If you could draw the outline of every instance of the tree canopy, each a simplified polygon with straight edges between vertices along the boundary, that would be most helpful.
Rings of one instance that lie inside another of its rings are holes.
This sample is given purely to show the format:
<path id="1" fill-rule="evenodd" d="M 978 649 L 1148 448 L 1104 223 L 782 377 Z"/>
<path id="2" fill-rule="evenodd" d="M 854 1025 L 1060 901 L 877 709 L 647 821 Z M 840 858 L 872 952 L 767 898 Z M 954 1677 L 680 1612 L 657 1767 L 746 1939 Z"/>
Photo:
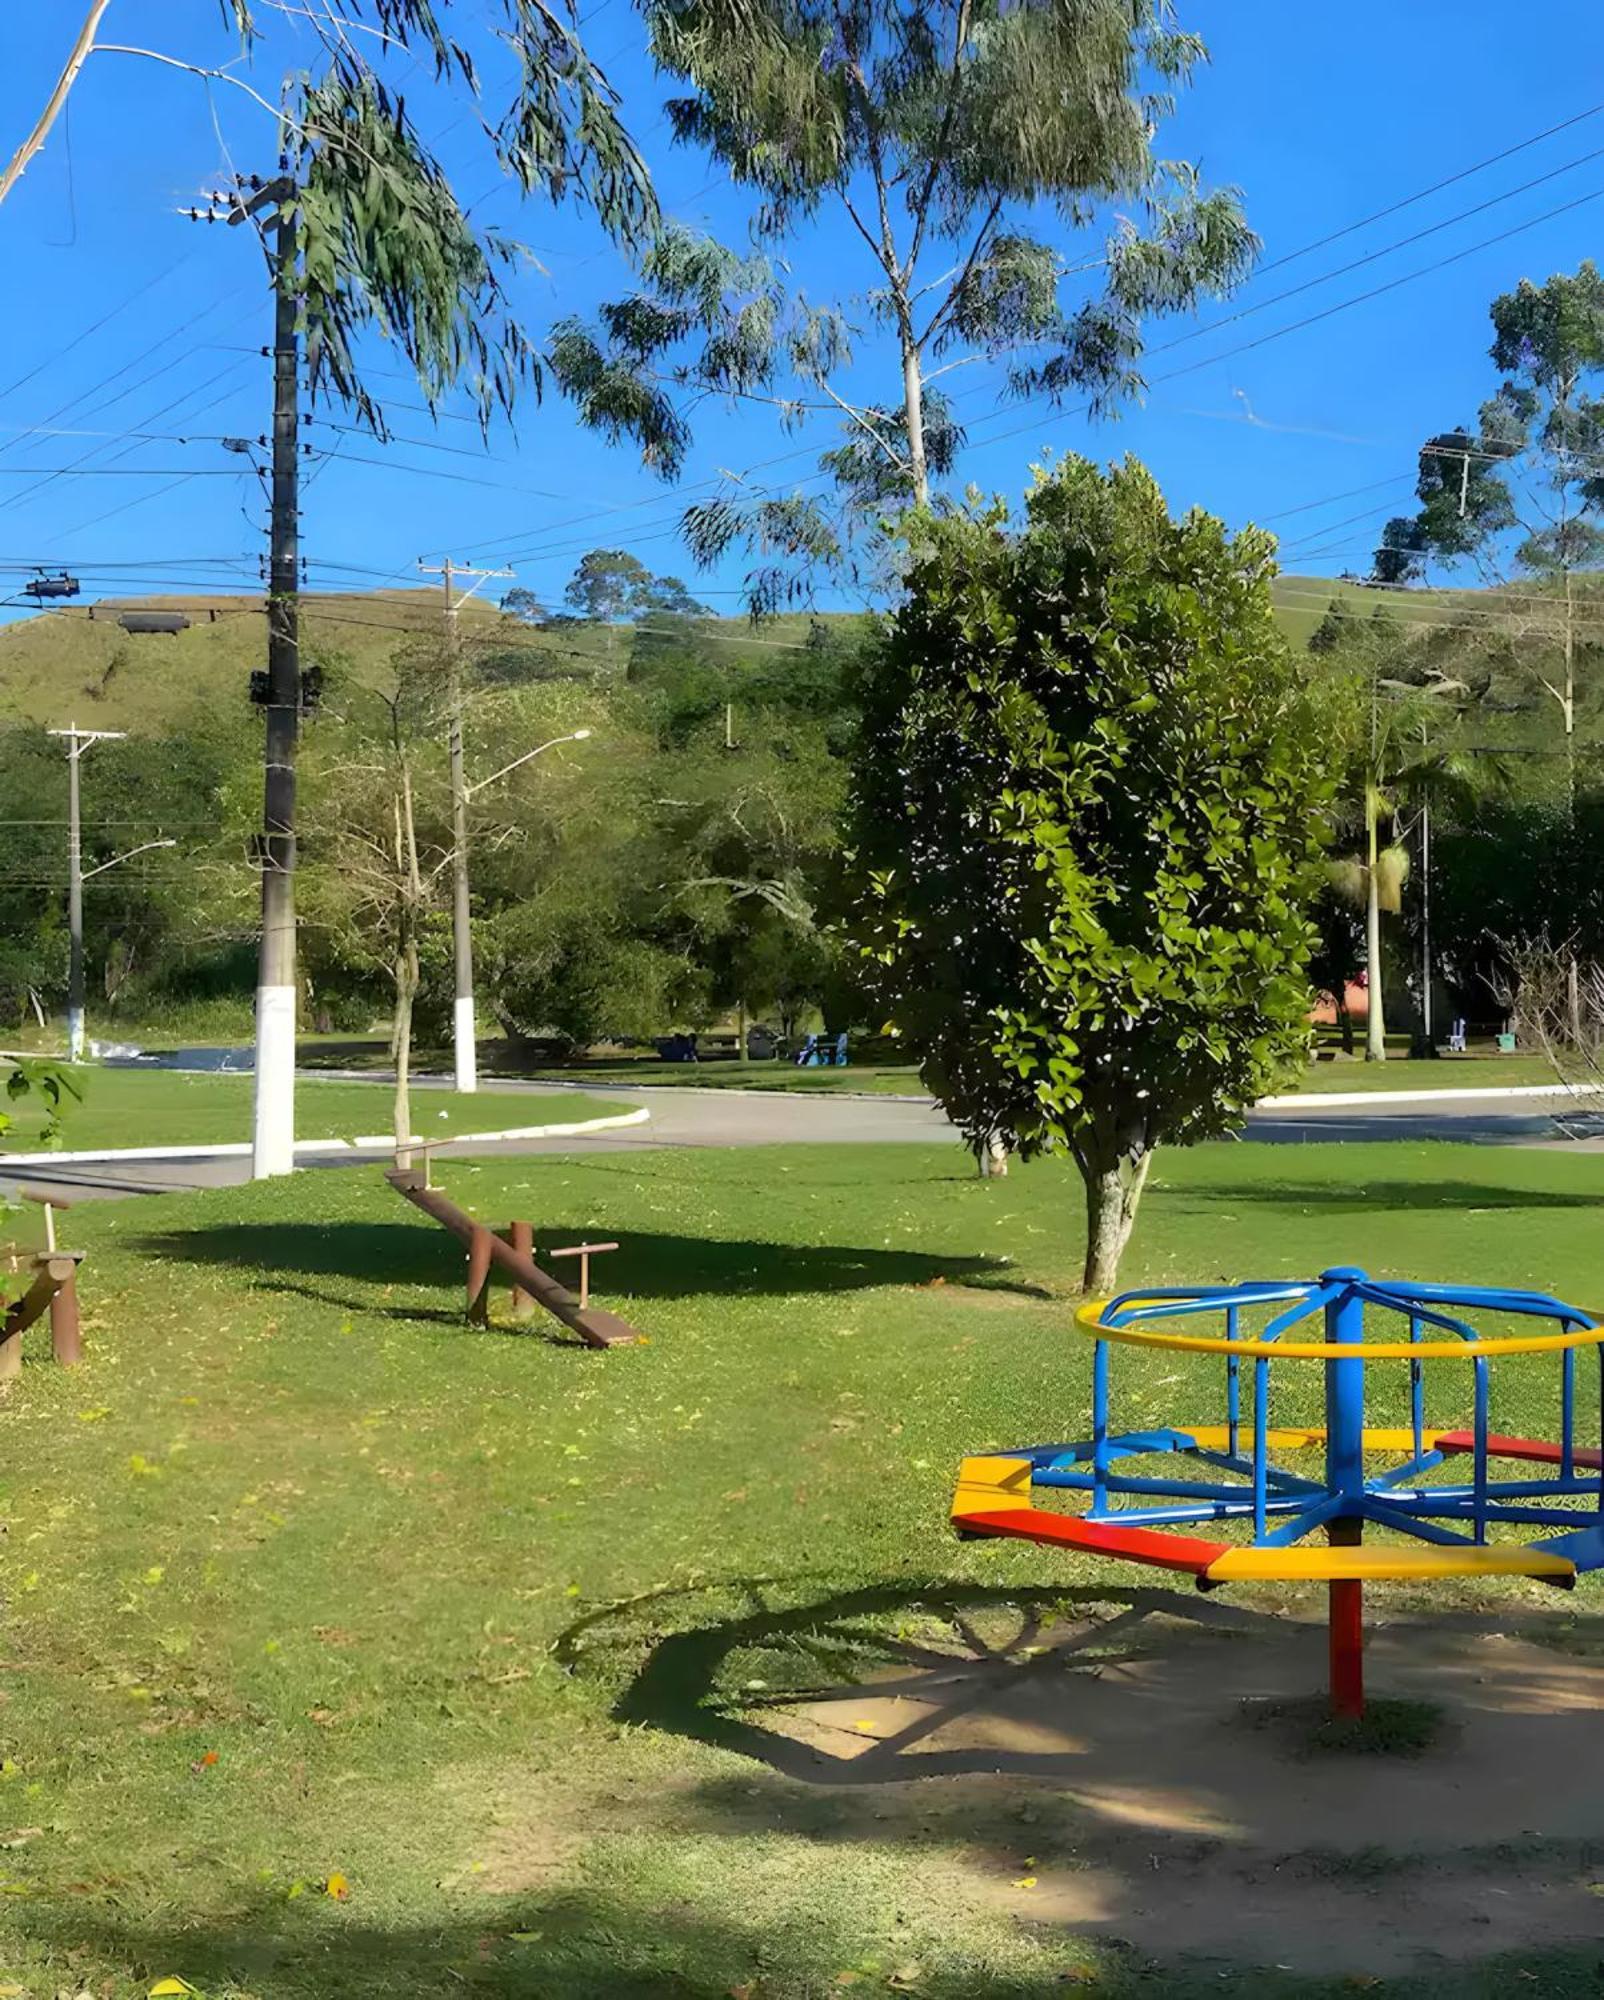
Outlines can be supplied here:
<path id="1" fill-rule="evenodd" d="M 976 1149 L 1067 1150 L 1085 1179 L 1090 1217 L 1087 1287 L 1111 1283 L 1154 1148 L 1226 1132 L 1307 1046 L 1309 903 L 1319 886 L 1320 751 L 1271 611 L 1271 542 L 1255 529 L 1235 537 L 1201 511 L 1173 522 L 1152 476 L 1132 460 L 1108 473 L 1076 458 L 1037 476 L 1017 532 L 1000 506 L 936 522 L 867 676 L 849 833 L 861 894 L 852 929 L 880 1007 L 921 1061 L 923 1076 Z"/>
<path id="2" fill-rule="evenodd" d="M 841 559 L 860 528 L 888 507 L 926 503 L 958 458 L 964 431 L 942 379 L 973 361 L 1005 361 L 1010 394 L 1083 397 L 1102 410 L 1140 391 L 1144 322 L 1230 288 L 1248 272 L 1257 248 L 1234 189 L 1204 190 L 1194 170 L 1158 150 L 1160 125 L 1207 52 L 1164 0 L 651 0 L 641 0 L 656 62 L 682 89 L 667 107 L 676 140 L 700 148 L 752 196 L 752 250 L 742 253 L 678 225 L 663 230 L 643 264 L 640 290 L 603 308 L 594 325 L 572 319 L 555 329 L 552 369 L 588 421 L 612 436 L 636 439 L 648 463 L 672 478 L 684 463 L 693 405 L 708 394 L 774 403 L 788 426 L 822 414 L 840 429 L 818 464 L 837 501 L 737 484 L 686 511 L 686 534 L 699 561 L 741 544 L 753 552 L 752 602 L 768 610 L 795 594 L 809 565 Z M 826 209 L 839 217 L 859 255 L 820 302 L 792 276 L 792 245 Z M 857 393 L 847 372 L 886 333 L 895 356 L 878 389 Z"/>

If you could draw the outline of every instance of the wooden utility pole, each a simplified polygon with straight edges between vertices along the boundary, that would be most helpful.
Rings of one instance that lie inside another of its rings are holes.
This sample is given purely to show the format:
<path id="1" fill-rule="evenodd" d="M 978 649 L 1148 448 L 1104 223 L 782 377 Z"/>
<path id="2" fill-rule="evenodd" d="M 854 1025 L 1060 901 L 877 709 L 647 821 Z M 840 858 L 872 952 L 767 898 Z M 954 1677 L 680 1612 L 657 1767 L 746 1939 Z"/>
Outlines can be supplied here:
<path id="1" fill-rule="evenodd" d="M 512 569 L 480 569 L 447 560 L 440 564 L 417 564 L 420 574 L 441 576 L 444 590 L 446 663 L 448 679 L 450 781 L 453 812 L 453 926 L 454 974 L 453 1046 L 455 1087 L 460 1094 L 477 1091 L 476 1033 L 468 849 L 468 787 L 466 782 L 463 737 L 464 702 L 457 612 L 485 581 L 513 578 Z M 457 584 L 462 578 L 471 580 L 467 589 L 458 594 Z"/>

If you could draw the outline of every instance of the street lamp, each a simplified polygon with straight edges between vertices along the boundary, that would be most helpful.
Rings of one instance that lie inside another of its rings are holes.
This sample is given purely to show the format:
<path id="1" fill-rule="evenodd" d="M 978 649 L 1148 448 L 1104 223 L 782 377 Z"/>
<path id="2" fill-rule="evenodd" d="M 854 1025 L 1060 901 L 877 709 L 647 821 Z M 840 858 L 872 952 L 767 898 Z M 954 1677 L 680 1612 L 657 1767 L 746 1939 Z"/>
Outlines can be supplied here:
<path id="1" fill-rule="evenodd" d="M 541 754 L 550 749 L 566 743 L 588 740 L 594 732 L 589 728 L 585 727 L 540 744 L 487 777 L 467 786 L 464 795 L 470 799 L 481 790 L 497 782 Z"/>
<path id="2" fill-rule="evenodd" d="M 98 741 L 122 740 L 126 732 L 83 730 L 74 724 L 65 729 L 50 730 L 49 735 L 66 739 L 69 762 L 69 819 L 68 823 L 69 907 L 68 1058 L 73 1064 L 83 1060 L 85 1033 L 85 998 L 82 892 L 83 882 L 141 853 L 177 845 L 174 839 L 149 840 L 88 870 L 83 870 L 80 813 L 79 765 L 82 755 Z"/>
<path id="3" fill-rule="evenodd" d="M 467 804 L 477 793 L 496 783 L 545 752 L 566 743 L 584 741 L 594 733 L 587 726 L 543 742 L 473 785 L 461 781 L 460 737 L 454 741 L 453 776 L 456 801 L 454 816 L 455 843 L 453 851 L 457 921 L 455 1039 L 455 1079 L 458 1092 L 477 1091 L 477 1064 L 467 867 Z"/>

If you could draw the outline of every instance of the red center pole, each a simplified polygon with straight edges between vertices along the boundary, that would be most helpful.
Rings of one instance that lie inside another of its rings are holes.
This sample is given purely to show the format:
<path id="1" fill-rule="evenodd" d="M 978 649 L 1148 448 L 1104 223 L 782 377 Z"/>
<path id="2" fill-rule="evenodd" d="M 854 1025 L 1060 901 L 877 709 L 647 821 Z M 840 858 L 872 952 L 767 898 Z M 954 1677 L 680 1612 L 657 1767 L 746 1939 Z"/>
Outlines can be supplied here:
<path id="1" fill-rule="evenodd" d="M 1363 1642 L 1363 1585 L 1358 1579 L 1333 1579 L 1329 1584 L 1329 1645 L 1330 1705 L 1333 1718 L 1358 1719 L 1364 1715 Z M 1330 1523 L 1327 1536 L 1332 1547 L 1358 1547 L 1362 1540 L 1362 1520 L 1344 1519 Z"/>

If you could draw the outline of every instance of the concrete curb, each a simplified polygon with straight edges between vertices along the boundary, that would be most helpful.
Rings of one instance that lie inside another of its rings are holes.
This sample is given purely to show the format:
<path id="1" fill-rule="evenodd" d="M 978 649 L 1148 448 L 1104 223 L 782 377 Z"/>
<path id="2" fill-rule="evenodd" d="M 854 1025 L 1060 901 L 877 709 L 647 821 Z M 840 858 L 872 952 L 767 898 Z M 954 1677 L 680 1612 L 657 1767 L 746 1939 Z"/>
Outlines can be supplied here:
<path id="1" fill-rule="evenodd" d="M 1258 1101 L 1254 1109 L 1328 1108 L 1411 1103 L 1428 1104 L 1450 1100 L 1505 1100 L 1513 1098 L 1568 1097 L 1583 1100 L 1602 1096 L 1597 1089 L 1560 1083 L 1533 1085 L 1450 1087 L 1392 1091 L 1380 1090 L 1295 1094 L 1267 1097 Z"/>
<path id="2" fill-rule="evenodd" d="M 206 1145 L 117 1149 L 98 1152 L 33 1152 L 0 1154 L 0 1169 L 49 1163 L 67 1165 L 115 1165 L 125 1163 L 198 1160 L 249 1157 L 253 1149 L 249 1142 Z M 650 1108 L 640 1107 L 629 1112 L 586 1121 L 468 1133 L 454 1133 L 443 1139 L 413 1135 L 409 1143 L 417 1148 L 493 1144 L 506 1141 L 574 1137 L 643 1124 L 651 1118 Z M 393 1134 L 300 1141 L 295 1146 L 296 1157 L 353 1156 L 389 1152 L 396 1146 Z"/>

